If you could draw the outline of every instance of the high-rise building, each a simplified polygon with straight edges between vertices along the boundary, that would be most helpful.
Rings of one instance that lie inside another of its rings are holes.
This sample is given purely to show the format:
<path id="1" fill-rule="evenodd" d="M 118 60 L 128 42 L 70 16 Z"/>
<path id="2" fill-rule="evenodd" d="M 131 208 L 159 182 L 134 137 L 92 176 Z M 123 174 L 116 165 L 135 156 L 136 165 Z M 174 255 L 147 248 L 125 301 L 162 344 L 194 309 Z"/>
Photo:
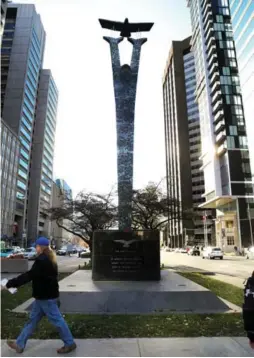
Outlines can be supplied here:
<path id="1" fill-rule="evenodd" d="M 55 184 L 56 182 L 56 184 L 59 188 L 60 189 L 63 196 L 69 199 L 73 199 L 72 190 L 65 180 L 61 179 L 56 179 Z"/>
<path id="2" fill-rule="evenodd" d="M 163 82 L 163 87 L 166 151 L 167 188 L 169 199 L 173 198 L 177 199 L 177 206 L 173 200 L 170 211 L 172 215 L 169 221 L 169 234 L 173 242 L 173 246 L 184 246 L 185 243 L 197 243 L 202 244 L 211 242 L 212 228 L 212 212 L 199 209 L 199 205 L 206 200 L 201 196 L 205 193 L 204 180 L 204 173 L 200 169 L 203 163 L 200 159 L 201 153 L 201 145 L 199 115 L 198 105 L 195 101 L 196 80 L 195 71 L 194 56 L 191 50 L 191 36 L 182 41 L 173 41 L 166 67 Z M 192 220 L 187 220 L 182 211 L 193 209 L 195 215 Z"/>
<path id="3" fill-rule="evenodd" d="M 68 184 L 67 184 L 65 180 L 61 179 L 57 179 L 52 185 L 52 207 L 55 208 L 62 207 L 65 202 L 72 199 L 72 191 Z M 70 227 L 70 221 L 63 219 L 59 222 L 53 221 L 51 225 L 51 235 L 52 243 L 59 249 L 63 243 L 71 242 L 73 238 L 73 234 L 65 230 L 63 227 Z"/>
<path id="4" fill-rule="evenodd" d="M 56 113 L 58 92 L 51 74 L 49 70 L 42 70 L 46 34 L 43 27 L 40 16 L 36 11 L 35 6 L 30 4 L 15 4 L 9 3 L 7 10 L 2 43 L 1 58 L 2 79 L 1 88 L 1 110 L 3 119 L 18 137 L 20 142 L 16 196 L 15 221 L 18 237 L 34 240 L 39 233 L 47 233 L 45 214 L 42 209 L 44 203 L 50 203 L 54 146 L 54 139 L 56 120 Z M 26 237 L 29 229 L 30 237 Z"/>
<path id="5" fill-rule="evenodd" d="M 10 238 L 14 237 L 15 242 L 16 230 L 14 217 L 15 212 L 16 202 L 16 186 L 18 169 L 19 147 L 20 145 L 18 137 L 8 126 L 4 121 L 1 121 L 1 238 Z"/>
<path id="6" fill-rule="evenodd" d="M 58 91 L 50 70 L 42 69 L 40 73 L 35 120 L 33 138 L 33 144 L 30 174 L 30 179 L 28 204 L 28 214 L 27 227 L 28 239 L 31 240 L 38 235 L 50 236 L 50 221 L 47 212 L 51 205 L 52 194 L 53 172 L 54 149 L 58 96 Z"/>
<path id="7" fill-rule="evenodd" d="M 235 246 L 241 249 L 251 244 L 251 221 L 249 217 L 250 208 L 253 204 L 253 190 L 247 139 L 240 83 L 228 0 L 187 0 L 190 9 L 192 28 L 192 47 L 195 59 L 196 79 L 196 99 L 199 109 L 201 136 L 201 158 L 203 164 L 201 168 L 204 172 L 205 191 L 204 195 L 205 201 L 200 207 L 201 209 L 217 209 L 216 230 L 217 244 L 221 246 L 226 250 L 230 250 Z"/>
<path id="8" fill-rule="evenodd" d="M 2 116 L 12 130 L 19 136 L 20 142 L 20 149 L 18 167 L 18 177 L 17 182 L 15 223 L 17 222 L 19 237 L 26 234 L 28 197 L 29 174 L 31 162 L 31 155 L 36 102 L 40 70 L 42 66 L 45 41 L 45 32 L 40 17 L 37 13 L 34 5 L 16 4 L 8 4 L 2 44 L 1 62 L 2 72 L 2 85 L 1 102 Z"/>
<path id="9" fill-rule="evenodd" d="M 0 36 L 2 36 L 3 31 L 4 27 L 6 14 L 7 8 L 7 0 L 2 0 L 1 3 L 1 21 L 0 32 Z"/>
<path id="10" fill-rule="evenodd" d="M 252 174 L 252 178 L 254 181 L 254 139 L 253 141 L 254 125 L 253 115 L 254 111 L 254 0 L 229 0 L 233 30 L 238 66 L 240 77 L 240 82 L 242 91 L 244 111 L 246 123 L 247 134 L 250 156 Z"/>

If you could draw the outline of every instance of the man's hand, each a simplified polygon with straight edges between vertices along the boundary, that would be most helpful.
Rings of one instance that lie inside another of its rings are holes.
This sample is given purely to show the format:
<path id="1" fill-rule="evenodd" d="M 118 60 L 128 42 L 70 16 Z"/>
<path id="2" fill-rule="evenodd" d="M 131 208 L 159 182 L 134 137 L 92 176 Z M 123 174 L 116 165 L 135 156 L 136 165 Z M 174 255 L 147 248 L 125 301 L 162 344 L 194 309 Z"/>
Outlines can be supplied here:
<path id="1" fill-rule="evenodd" d="M 249 341 L 250 346 L 253 350 L 254 348 L 254 341 Z"/>

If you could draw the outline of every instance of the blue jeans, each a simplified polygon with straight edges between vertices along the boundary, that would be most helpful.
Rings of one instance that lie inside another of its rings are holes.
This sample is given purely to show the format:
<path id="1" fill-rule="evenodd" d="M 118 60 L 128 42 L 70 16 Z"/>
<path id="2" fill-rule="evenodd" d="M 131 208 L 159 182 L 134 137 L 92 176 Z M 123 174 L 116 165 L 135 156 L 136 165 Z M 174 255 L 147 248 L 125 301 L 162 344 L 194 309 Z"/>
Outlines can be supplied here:
<path id="1" fill-rule="evenodd" d="M 65 346 L 71 346 L 74 342 L 73 337 L 68 327 L 68 326 L 59 310 L 57 303 L 57 299 L 52 299 L 48 300 L 35 300 L 33 304 L 32 310 L 30 314 L 30 318 L 24 327 L 22 331 L 16 341 L 19 348 L 24 349 L 26 345 L 28 338 L 32 335 L 38 324 L 43 317 L 45 315 L 52 324 L 59 330 L 60 336 L 63 341 Z"/>

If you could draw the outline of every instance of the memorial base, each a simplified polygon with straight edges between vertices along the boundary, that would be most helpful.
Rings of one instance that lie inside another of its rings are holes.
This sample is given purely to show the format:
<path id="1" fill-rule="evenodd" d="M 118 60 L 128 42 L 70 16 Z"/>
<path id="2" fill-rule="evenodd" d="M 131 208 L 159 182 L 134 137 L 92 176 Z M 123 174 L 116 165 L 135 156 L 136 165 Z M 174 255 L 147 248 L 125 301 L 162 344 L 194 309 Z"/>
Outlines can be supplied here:
<path id="1" fill-rule="evenodd" d="M 110 230 L 108 231 L 99 231 L 95 232 L 93 237 L 92 278 L 95 281 L 111 280 L 112 281 L 156 281 L 160 280 L 160 236 L 159 231 L 148 231 L 150 230 L 126 232 Z"/>

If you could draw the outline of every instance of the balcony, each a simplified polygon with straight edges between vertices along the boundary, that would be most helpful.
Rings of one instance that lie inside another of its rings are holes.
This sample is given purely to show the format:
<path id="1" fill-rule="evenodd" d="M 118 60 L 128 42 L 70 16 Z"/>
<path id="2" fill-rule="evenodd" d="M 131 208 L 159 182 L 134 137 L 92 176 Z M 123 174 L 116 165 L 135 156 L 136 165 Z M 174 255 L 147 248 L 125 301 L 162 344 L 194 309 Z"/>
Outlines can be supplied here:
<path id="1" fill-rule="evenodd" d="M 204 27 L 204 32 L 206 37 L 206 34 L 208 30 L 208 29 L 213 27 L 213 21 L 210 19 L 209 19 Z"/>
<path id="2" fill-rule="evenodd" d="M 225 128 L 225 123 L 224 119 L 220 121 L 215 125 L 215 130 L 214 128 L 215 134 L 216 134 L 222 130 L 226 129 Z"/>
<path id="3" fill-rule="evenodd" d="M 218 71 L 219 67 L 217 62 L 216 62 L 214 63 L 213 63 L 210 69 L 209 78 L 212 76 L 215 71 Z"/>
<path id="4" fill-rule="evenodd" d="M 216 144 L 221 144 L 225 141 L 226 137 L 226 132 L 225 130 L 221 132 L 216 136 Z"/>
<path id="5" fill-rule="evenodd" d="M 210 27 L 207 32 L 206 35 L 206 40 L 207 42 L 210 38 L 210 37 L 214 36 L 214 31 L 213 27 Z"/>
<path id="6" fill-rule="evenodd" d="M 212 75 L 210 81 L 210 86 L 211 88 L 214 82 L 215 81 L 220 79 L 220 76 L 219 71 L 215 71 Z"/>
<path id="7" fill-rule="evenodd" d="M 204 3 L 201 5 L 203 14 L 204 16 L 208 13 L 207 12 L 211 11 L 210 12 L 212 11 L 211 3 L 210 5 L 209 1 L 206 0 L 202 2 Z"/>
<path id="8" fill-rule="evenodd" d="M 212 97 L 212 104 L 213 106 L 216 102 L 217 101 L 222 99 L 222 92 L 219 90 L 217 90 Z"/>
<path id="9" fill-rule="evenodd" d="M 217 155 L 220 156 L 224 154 L 227 150 L 227 146 L 225 141 L 224 143 L 220 145 L 217 149 Z"/>
<path id="10" fill-rule="evenodd" d="M 209 50 L 209 49 L 212 44 L 216 44 L 216 41 L 214 36 L 210 36 L 212 37 L 209 37 L 206 41 L 207 50 Z"/>
<path id="11" fill-rule="evenodd" d="M 222 110 L 218 111 L 214 116 L 214 122 L 215 124 L 218 123 L 219 120 L 224 117 L 224 111 Z"/>
<path id="12" fill-rule="evenodd" d="M 216 46 L 215 44 L 212 44 L 207 52 L 207 56 L 208 60 L 214 53 L 215 55 L 217 51 Z"/>
<path id="13" fill-rule="evenodd" d="M 205 8 L 203 14 L 203 22 L 204 26 L 205 26 L 208 20 L 212 20 L 213 17 L 212 16 L 211 6 L 209 7 L 210 6 L 205 6 Z"/>
<path id="14" fill-rule="evenodd" d="M 221 99 L 220 101 L 216 101 L 218 102 L 213 106 L 213 111 L 212 111 L 214 115 L 216 114 L 218 110 L 222 109 L 223 105 L 223 103 Z"/>
<path id="15" fill-rule="evenodd" d="M 211 96 L 216 90 L 220 89 L 221 83 L 220 85 L 220 81 L 215 81 L 215 82 L 211 88 L 211 92 L 210 90 Z"/>
<path id="16" fill-rule="evenodd" d="M 217 63 L 218 57 L 217 59 L 217 54 L 215 53 L 209 58 L 208 63 L 208 68 L 210 69 L 214 63 Z"/>

